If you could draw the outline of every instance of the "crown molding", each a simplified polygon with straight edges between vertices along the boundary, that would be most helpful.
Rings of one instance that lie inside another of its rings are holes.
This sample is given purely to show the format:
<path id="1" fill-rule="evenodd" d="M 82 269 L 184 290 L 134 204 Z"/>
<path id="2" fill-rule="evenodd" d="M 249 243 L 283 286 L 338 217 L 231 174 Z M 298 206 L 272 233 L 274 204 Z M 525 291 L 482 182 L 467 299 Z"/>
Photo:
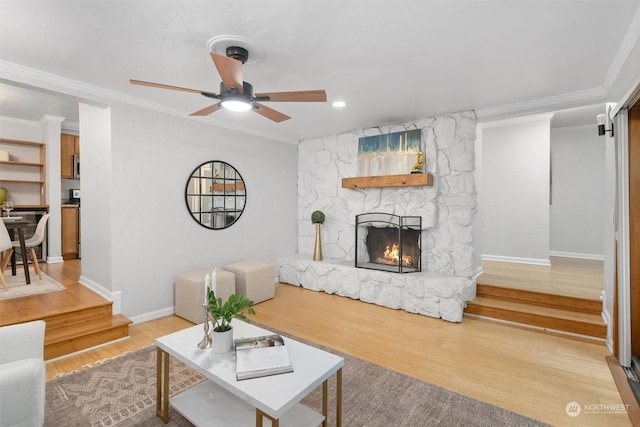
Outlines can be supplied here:
<path id="1" fill-rule="evenodd" d="M 550 125 L 551 120 L 555 113 L 540 113 L 542 114 L 526 115 L 513 117 L 502 119 L 492 120 L 494 121 L 479 122 L 478 125 L 479 128 L 486 129 L 496 127 L 500 127 L 516 125 L 520 125 L 524 123 L 544 122 Z"/>
<path id="2" fill-rule="evenodd" d="M 39 126 L 44 126 L 49 124 L 52 123 L 56 124 L 61 124 L 65 121 L 64 117 L 49 115 L 44 115 L 38 122 Z"/>
<path id="3" fill-rule="evenodd" d="M 595 88 L 539 99 L 487 108 L 476 109 L 476 114 L 479 122 L 504 119 L 520 115 L 540 113 L 586 105 L 606 101 L 607 91 L 602 87 Z"/>
<path id="4" fill-rule="evenodd" d="M 619 75 L 626 62 L 629 58 L 630 54 L 640 38 L 640 8 L 639 8 L 633 18 L 628 28 L 622 41 L 619 46 L 615 56 L 604 79 L 603 86 L 608 93 L 611 89 L 616 79 Z"/>

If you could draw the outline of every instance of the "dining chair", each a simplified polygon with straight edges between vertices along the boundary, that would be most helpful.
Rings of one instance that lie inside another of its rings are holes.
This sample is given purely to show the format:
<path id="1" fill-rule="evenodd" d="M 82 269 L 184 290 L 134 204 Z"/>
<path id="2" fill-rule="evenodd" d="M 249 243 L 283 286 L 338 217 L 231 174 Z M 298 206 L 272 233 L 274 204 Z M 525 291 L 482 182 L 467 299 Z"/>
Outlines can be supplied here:
<path id="1" fill-rule="evenodd" d="M 39 278 L 42 279 L 42 274 L 38 263 L 37 256 L 34 248 L 42 243 L 46 235 L 45 233 L 47 222 L 49 218 L 50 214 L 46 214 L 41 217 L 37 225 L 35 232 L 29 239 L 25 240 L 25 246 L 30 252 L 35 271 Z M 12 241 L 12 248 L 20 248 L 20 242 L 18 241 Z M 23 262 L 28 262 L 25 255 Z"/>
<path id="2" fill-rule="evenodd" d="M 0 220 L 1 225 L 0 228 L 0 253 L 1 257 L 0 264 L 0 280 L 5 291 L 9 291 L 4 277 L 4 272 L 11 258 L 13 251 L 13 245 L 9 234 L 4 222 Z"/>

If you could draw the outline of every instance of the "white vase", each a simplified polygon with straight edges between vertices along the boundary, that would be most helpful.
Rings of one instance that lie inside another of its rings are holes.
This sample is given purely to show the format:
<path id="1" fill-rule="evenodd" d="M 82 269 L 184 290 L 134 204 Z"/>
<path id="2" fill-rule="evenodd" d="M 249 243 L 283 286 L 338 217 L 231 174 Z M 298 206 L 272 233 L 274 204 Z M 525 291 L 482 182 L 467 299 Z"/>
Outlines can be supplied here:
<path id="1" fill-rule="evenodd" d="M 215 353 L 226 353 L 232 351 L 233 347 L 233 329 L 229 329 L 231 330 L 220 332 L 212 331 L 212 351 Z"/>

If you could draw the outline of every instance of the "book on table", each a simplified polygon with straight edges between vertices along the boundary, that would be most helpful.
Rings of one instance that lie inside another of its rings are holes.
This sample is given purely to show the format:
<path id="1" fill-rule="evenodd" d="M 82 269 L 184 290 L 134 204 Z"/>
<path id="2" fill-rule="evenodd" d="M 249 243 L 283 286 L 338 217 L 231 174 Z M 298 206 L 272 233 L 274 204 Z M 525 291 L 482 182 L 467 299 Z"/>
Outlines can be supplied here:
<path id="1" fill-rule="evenodd" d="M 283 337 L 277 334 L 273 334 L 258 337 L 235 339 L 236 365 L 236 376 L 237 380 L 241 380 L 279 374 L 294 372 Z"/>

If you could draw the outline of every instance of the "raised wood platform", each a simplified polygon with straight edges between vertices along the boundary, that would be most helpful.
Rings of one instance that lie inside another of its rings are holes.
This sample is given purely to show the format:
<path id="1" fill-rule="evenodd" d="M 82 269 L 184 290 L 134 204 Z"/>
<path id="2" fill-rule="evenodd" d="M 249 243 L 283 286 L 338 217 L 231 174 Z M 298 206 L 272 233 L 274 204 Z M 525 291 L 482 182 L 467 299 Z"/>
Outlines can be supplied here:
<path id="1" fill-rule="evenodd" d="M 465 313 L 473 314 L 552 330 L 567 332 L 600 339 L 606 337 L 606 326 L 601 316 L 602 304 L 600 298 L 603 288 L 604 261 L 560 257 L 551 257 L 549 266 L 482 260 L 483 273 L 477 279 L 477 298 L 465 309 Z"/>
<path id="2" fill-rule="evenodd" d="M 80 272 L 80 260 L 70 260 L 60 264 L 42 265 L 42 269 L 47 274 L 64 285 L 66 290 L 0 301 L 0 326 L 26 322 L 40 319 L 46 321 L 44 357 L 45 361 L 108 343 L 129 336 L 129 325 L 133 322 L 121 315 L 112 315 L 112 303 L 76 282 Z"/>
<path id="3" fill-rule="evenodd" d="M 606 325 L 601 317 L 602 304 L 599 300 L 550 294 L 519 289 L 511 289 L 499 286 L 477 284 L 477 298 L 464 309 L 466 313 L 559 331 L 577 334 L 602 339 L 606 338 Z"/>

